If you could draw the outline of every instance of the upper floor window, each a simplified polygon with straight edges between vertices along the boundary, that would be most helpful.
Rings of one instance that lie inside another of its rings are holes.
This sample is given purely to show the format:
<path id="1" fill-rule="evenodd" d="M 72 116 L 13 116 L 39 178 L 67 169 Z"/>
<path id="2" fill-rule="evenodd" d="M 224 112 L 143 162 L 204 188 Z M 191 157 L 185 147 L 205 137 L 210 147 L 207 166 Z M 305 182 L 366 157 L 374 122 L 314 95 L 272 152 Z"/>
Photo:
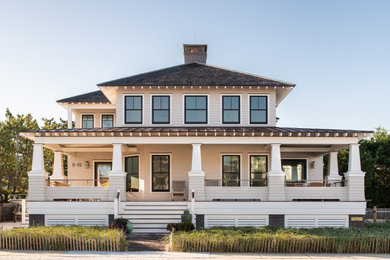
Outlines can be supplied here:
<path id="1" fill-rule="evenodd" d="M 152 99 L 152 123 L 155 124 L 169 124 L 170 122 L 170 96 L 153 96 Z"/>
<path id="2" fill-rule="evenodd" d="M 125 124 L 142 124 L 142 96 L 125 96 Z"/>
<path id="3" fill-rule="evenodd" d="M 94 128 L 94 115 L 82 115 L 82 128 Z"/>
<path id="4" fill-rule="evenodd" d="M 188 124 L 192 123 L 193 124 L 198 124 L 207 123 L 207 96 L 185 96 L 185 123 Z"/>
<path id="5" fill-rule="evenodd" d="M 222 99 L 222 116 L 223 118 L 222 123 L 226 124 L 233 123 L 240 123 L 240 96 L 223 96 Z"/>
<path id="6" fill-rule="evenodd" d="M 268 105 L 267 104 L 267 96 L 250 96 L 250 123 L 253 124 L 267 124 L 268 120 L 267 116 L 268 112 L 267 110 Z"/>
<path id="7" fill-rule="evenodd" d="M 112 115 L 102 115 L 101 127 L 104 128 L 110 128 L 114 127 L 114 116 Z"/>

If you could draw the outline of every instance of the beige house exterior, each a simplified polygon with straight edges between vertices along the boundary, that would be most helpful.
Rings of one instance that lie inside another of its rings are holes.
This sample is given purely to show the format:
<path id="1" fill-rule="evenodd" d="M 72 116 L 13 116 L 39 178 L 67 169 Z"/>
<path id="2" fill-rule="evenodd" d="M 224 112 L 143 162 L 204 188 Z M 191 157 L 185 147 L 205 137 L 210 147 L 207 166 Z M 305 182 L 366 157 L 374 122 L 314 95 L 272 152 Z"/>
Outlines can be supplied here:
<path id="1" fill-rule="evenodd" d="M 359 140 L 367 137 L 373 132 L 354 130 L 295 128 L 277 127 L 276 108 L 296 85 L 290 83 L 206 65 L 207 45 L 184 45 L 185 64 L 99 84 L 99 91 L 89 93 L 57 101 L 68 111 L 68 129 L 24 132 L 20 135 L 34 141 L 33 165 L 29 177 L 29 189 L 27 203 L 30 224 L 55 225 L 61 224 L 96 225 L 108 225 L 113 218 L 122 217 L 130 219 L 134 224 L 136 232 L 165 232 L 166 224 L 180 221 L 180 216 L 187 208 L 193 215 L 193 221 L 199 229 L 215 226 L 254 226 L 273 225 L 289 227 L 311 227 L 328 226 L 349 227 L 362 225 L 366 206 L 364 191 L 364 174 L 360 166 Z M 346 147 L 350 148 L 349 168 L 343 177 L 338 173 L 337 152 Z M 55 154 L 53 175 L 48 176 L 43 167 L 43 147 L 53 150 Z M 323 156 L 329 154 L 328 173 L 324 175 Z M 64 173 L 63 155 L 67 158 L 67 177 Z"/>

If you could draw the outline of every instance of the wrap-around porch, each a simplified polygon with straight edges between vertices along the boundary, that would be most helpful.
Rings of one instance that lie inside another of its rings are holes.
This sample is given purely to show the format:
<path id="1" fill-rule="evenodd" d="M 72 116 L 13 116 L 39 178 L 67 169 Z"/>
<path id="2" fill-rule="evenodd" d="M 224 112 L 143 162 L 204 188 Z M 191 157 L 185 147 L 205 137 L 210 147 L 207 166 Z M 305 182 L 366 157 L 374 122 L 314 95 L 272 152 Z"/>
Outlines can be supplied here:
<path id="1" fill-rule="evenodd" d="M 364 194 L 359 187 L 361 183 L 360 172 L 360 160 L 358 144 L 317 145 L 287 144 L 274 143 L 266 144 L 203 144 L 199 143 L 183 144 L 127 144 L 123 143 L 101 144 L 53 144 L 35 143 L 34 148 L 33 169 L 30 175 L 29 201 L 93 201 L 98 202 L 113 201 L 118 191 L 120 191 L 120 201 L 189 201 L 193 195 L 195 201 L 213 201 L 217 202 L 242 201 L 364 201 Z M 347 146 L 351 149 L 348 174 L 343 178 L 338 174 L 337 150 Z M 43 146 L 55 151 L 53 175 L 34 176 L 34 172 L 43 172 Z M 329 154 L 328 175 L 324 178 L 323 167 L 323 158 L 324 154 Z M 63 154 L 67 155 L 67 177 L 64 173 Z"/>

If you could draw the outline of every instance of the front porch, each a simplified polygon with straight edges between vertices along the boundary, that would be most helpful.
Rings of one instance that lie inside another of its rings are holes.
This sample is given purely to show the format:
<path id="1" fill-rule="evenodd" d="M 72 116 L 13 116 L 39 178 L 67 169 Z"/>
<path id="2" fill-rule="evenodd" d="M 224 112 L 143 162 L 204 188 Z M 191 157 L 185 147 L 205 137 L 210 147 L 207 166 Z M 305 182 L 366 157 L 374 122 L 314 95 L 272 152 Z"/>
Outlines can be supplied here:
<path id="1" fill-rule="evenodd" d="M 360 187 L 347 184 L 355 181 L 360 169 L 360 161 L 357 144 L 350 144 L 352 162 L 350 166 L 355 175 L 347 174 L 345 180 L 338 174 L 337 157 L 337 150 L 346 145 L 315 145 L 251 144 L 140 144 L 132 145 L 116 143 L 110 145 L 102 144 L 77 144 L 57 145 L 36 143 L 34 147 L 34 159 L 33 170 L 30 174 L 30 185 L 28 201 L 89 201 L 100 202 L 113 201 L 118 190 L 121 195 L 121 201 L 188 201 L 193 191 L 195 201 L 357 201 L 364 201 L 364 194 L 359 191 Z M 43 160 L 43 146 L 54 150 L 54 170 L 51 176 L 36 173 L 43 171 L 34 163 Z M 328 176 L 324 176 L 323 156 L 329 152 Z M 68 175 L 64 176 L 63 153 L 68 156 Z"/>

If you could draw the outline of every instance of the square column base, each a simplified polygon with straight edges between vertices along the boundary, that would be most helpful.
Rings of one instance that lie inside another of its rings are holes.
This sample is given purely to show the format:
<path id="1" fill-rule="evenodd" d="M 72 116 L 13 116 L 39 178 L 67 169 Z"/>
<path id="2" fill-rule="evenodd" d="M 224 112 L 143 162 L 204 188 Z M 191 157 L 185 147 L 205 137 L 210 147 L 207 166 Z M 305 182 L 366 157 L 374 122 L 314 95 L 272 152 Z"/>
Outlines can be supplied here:
<path id="1" fill-rule="evenodd" d="M 117 195 L 117 191 L 120 190 L 120 200 L 125 202 L 126 198 L 126 177 L 127 173 L 125 172 L 118 172 L 114 171 L 116 172 L 110 172 L 109 175 L 109 191 L 108 200 L 113 201 Z"/>

